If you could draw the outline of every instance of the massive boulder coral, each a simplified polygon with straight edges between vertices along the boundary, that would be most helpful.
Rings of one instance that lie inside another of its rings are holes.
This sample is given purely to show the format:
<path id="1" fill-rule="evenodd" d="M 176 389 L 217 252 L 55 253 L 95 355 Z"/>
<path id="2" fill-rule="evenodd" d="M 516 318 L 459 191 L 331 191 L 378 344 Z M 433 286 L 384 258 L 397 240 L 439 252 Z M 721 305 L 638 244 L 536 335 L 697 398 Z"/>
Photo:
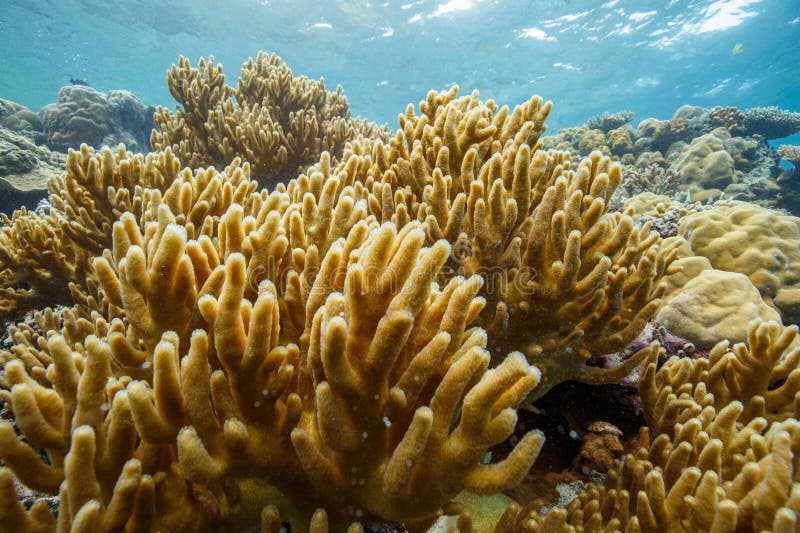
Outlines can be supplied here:
<path id="1" fill-rule="evenodd" d="M 66 151 L 70 148 L 77 148 L 80 144 L 85 143 L 95 146 L 125 144 L 129 149 L 140 151 L 146 149 L 148 134 L 153 124 L 153 108 L 144 105 L 138 97 L 128 91 L 122 90 L 115 90 L 104 93 L 84 84 L 61 87 L 56 102 L 47 105 L 40 110 L 39 114 L 48 145 L 55 150 Z"/>
<path id="2" fill-rule="evenodd" d="M 63 172 L 66 158 L 62 153 L 50 151 L 46 146 L 37 146 L 29 130 L 16 131 L 0 126 L 0 211 L 10 215 L 23 204 L 34 209 L 37 202 L 46 195 L 48 178 Z"/>
<path id="3" fill-rule="evenodd" d="M 690 214 L 681 221 L 679 232 L 689 243 L 694 253 L 708 258 L 714 268 L 746 274 L 764 297 L 773 298 L 781 288 L 797 285 L 800 281 L 800 218 L 741 202 L 730 202 L 718 205 L 711 209 Z"/>
<path id="4" fill-rule="evenodd" d="M 735 342 L 745 341 L 748 322 L 756 318 L 768 320 L 780 321 L 780 315 L 764 302 L 758 291 L 744 274 L 714 269 L 706 268 L 665 298 L 654 318 L 671 332 L 701 348 L 710 348 L 718 342 L 725 339 Z"/>
<path id="5" fill-rule="evenodd" d="M 708 134 L 694 138 L 688 146 L 682 150 L 676 162 L 676 166 L 684 184 L 697 186 L 704 189 L 718 188 L 723 189 L 727 186 L 740 180 L 740 176 L 736 173 L 733 158 L 725 149 L 722 141 L 712 134 Z"/>
<path id="6" fill-rule="evenodd" d="M 378 138 L 386 137 L 386 129 L 363 119 L 351 118 L 348 102 L 340 85 L 335 92 L 326 92 L 324 80 L 314 81 L 303 76 L 294 77 L 290 68 L 278 56 L 261 52 L 254 61 L 252 57 L 243 65 L 236 89 L 226 85 L 221 64 L 215 64 L 213 55 L 207 61 L 201 58 L 196 69 L 192 67 L 188 59 L 181 56 L 177 65 L 173 65 L 167 76 L 169 90 L 180 106 L 175 113 L 159 106 L 154 116 L 156 127 L 151 136 L 151 144 L 156 151 L 169 147 L 187 165 L 193 168 L 212 165 L 222 168 L 239 156 L 253 165 L 255 178 L 265 185 L 288 180 L 299 169 L 315 162 L 324 150 L 338 156 L 347 141 L 361 135 Z"/>
<path id="7" fill-rule="evenodd" d="M 41 132 L 42 128 L 42 124 L 37 114 L 33 112 L 25 106 L 16 102 L 6 99 L 0 98 L 0 125 L 13 131 L 18 131 Z"/>

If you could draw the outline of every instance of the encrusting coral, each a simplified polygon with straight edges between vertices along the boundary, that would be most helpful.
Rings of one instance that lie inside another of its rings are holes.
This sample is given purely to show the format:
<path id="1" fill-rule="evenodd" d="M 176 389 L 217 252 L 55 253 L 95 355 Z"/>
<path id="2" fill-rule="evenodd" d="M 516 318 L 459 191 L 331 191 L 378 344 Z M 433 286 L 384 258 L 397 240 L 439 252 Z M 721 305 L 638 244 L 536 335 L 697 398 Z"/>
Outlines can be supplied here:
<path id="1" fill-rule="evenodd" d="M 15 414 L 24 443 L 9 423 L 0 423 L 0 521 L 39 531 L 142 529 L 215 530 L 275 523 L 277 511 L 302 529 L 320 507 L 336 529 L 355 521 L 399 523 L 420 532 L 442 513 L 456 512 L 452 500 L 464 489 L 487 495 L 513 487 L 526 475 L 543 442 L 539 431 L 516 435 L 515 448 L 503 461 L 483 464 L 487 450 L 512 436 L 520 406 L 570 378 L 594 384 L 616 382 L 659 350 L 653 343 L 610 370 L 593 364 L 591 358 L 622 350 L 636 337 L 659 304 L 659 281 L 676 253 L 645 225 L 637 228 L 628 214 L 609 213 L 609 201 L 621 178 L 619 166 L 596 152 L 573 167 L 565 153 L 542 150 L 539 141 L 550 106 L 537 96 L 511 110 L 472 94 L 459 99 L 456 88 L 429 97 L 400 116 L 400 128 L 390 140 L 360 138 L 348 143 L 338 160 L 326 152 L 303 174 L 272 191 L 258 190 L 249 164 L 234 156 L 223 170 L 181 168 L 181 147 L 143 156 L 85 148 L 71 154 L 67 174 L 53 182 L 57 230 L 92 253 L 86 268 L 69 288 L 75 304 L 58 315 L 49 310 L 37 315 L 37 325 L 12 327 L 14 346 L 0 355 L 5 367 L 2 397 Z M 11 470 L 21 482 L 62 498 L 58 518 L 38 504 L 27 513 L 14 498 Z M 216 78 L 217 93 L 193 96 L 206 102 L 230 91 Z"/>
<path id="2" fill-rule="evenodd" d="M 243 65 L 236 89 L 226 85 L 221 64 L 215 64 L 214 56 L 199 61 L 197 68 L 192 68 L 188 59 L 181 56 L 168 72 L 167 79 L 170 92 L 180 106 L 174 114 L 166 108 L 158 107 L 154 116 L 156 127 L 151 136 L 151 144 L 156 151 L 170 147 L 183 163 L 192 168 L 211 165 L 222 168 L 239 156 L 253 165 L 254 177 L 266 186 L 294 176 L 297 170 L 316 161 L 324 150 L 338 156 L 346 143 L 358 136 L 386 138 L 387 130 L 363 119 L 351 118 L 348 102 L 340 85 L 335 92 L 326 92 L 323 80 L 310 80 L 304 76 L 294 77 L 288 66 L 278 56 L 261 52 L 254 61 L 252 57 Z"/>

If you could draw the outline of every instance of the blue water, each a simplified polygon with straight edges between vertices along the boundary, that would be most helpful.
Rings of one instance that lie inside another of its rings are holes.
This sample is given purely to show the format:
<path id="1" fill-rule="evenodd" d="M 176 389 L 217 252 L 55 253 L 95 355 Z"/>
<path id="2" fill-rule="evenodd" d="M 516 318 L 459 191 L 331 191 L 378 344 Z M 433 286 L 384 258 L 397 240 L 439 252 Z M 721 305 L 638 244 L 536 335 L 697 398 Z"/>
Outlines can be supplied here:
<path id="1" fill-rule="evenodd" d="M 0 97 L 18 101 L 36 110 L 55 99 L 58 89 L 73 77 L 84 79 L 100 90 L 128 88 L 150 104 L 174 105 L 165 84 L 165 72 L 181 53 L 195 60 L 212 53 L 224 64 L 230 85 L 234 85 L 242 62 L 262 49 L 279 54 L 297 74 L 325 78 L 329 89 L 343 84 L 354 113 L 393 125 L 408 102 L 417 103 L 431 89 L 443 89 L 456 82 L 464 91 L 479 88 L 483 97 L 514 105 L 535 93 L 552 100 L 556 106 L 549 122 L 551 129 L 577 124 L 600 112 L 629 109 L 637 113 L 633 124 L 646 117 L 668 118 L 679 105 L 734 105 L 741 108 L 769 105 L 800 110 L 800 0 L 611 0 L 604 2 L 585 0 L 408 0 L 396 2 L 239 0 L 235 2 L 141 0 L 3 0 L 0 14 Z"/>

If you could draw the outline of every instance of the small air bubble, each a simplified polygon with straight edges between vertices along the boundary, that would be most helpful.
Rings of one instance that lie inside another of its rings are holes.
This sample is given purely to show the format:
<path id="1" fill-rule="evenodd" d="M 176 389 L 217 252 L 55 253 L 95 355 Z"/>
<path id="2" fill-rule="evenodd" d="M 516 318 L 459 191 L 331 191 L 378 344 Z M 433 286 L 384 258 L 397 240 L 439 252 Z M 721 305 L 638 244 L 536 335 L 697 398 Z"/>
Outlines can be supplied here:
<path id="1" fill-rule="evenodd" d="M 379 400 L 380 396 L 379 398 L 379 394 L 376 394 L 373 396 L 374 400 Z"/>
<path id="2" fill-rule="evenodd" d="M 383 422 L 386 427 L 390 427 L 391 425 L 391 421 L 387 418 L 389 417 L 383 417 Z"/>
<path id="3" fill-rule="evenodd" d="M 110 408 L 109 404 L 105 402 L 100 406 L 101 413 L 102 412 L 108 412 Z"/>
<path id="4" fill-rule="evenodd" d="M 256 408 L 260 406 L 260 402 L 259 401 L 255 401 L 254 403 L 254 407 L 256 407 Z"/>
<path id="5" fill-rule="evenodd" d="M 152 364 L 150 361 L 146 361 L 141 364 L 141 368 L 147 370 L 145 369 L 149 369 L 152 365 Z"/>
<path id="6" fill-rule="evenodd" d="M 413 461 L 409 459 L 405 461 L 407 462 L 406 463 L 407 467 L 411 468 L 413 465 Z"/>
<path id="7" fill-rule="evenodd" d="M 579 440 L 579 436 L 576 431 L 572 430 L 569 433 L 569 437 L 573 439 L 574 440 Z"/>
<path id="8" fill-rule="evenodd" d="M 338 316 L 343 318 L 345 315 L 344 311 L 340 311 L 342 312 L 339 312 Z"/>
<path id="9" fill-rule="evenodd" d="M 269 394 L 268 388 L 267 390 L 266 388 L 262 390 L 262 395 L 266 396 L 267 395 Z"/>
<path id="10" fill-rule="evenodd" d="M 362 435 L 362 437 L 365 441 L 368 437 L 368 433 L 367 432 L 363 432 Z"/>

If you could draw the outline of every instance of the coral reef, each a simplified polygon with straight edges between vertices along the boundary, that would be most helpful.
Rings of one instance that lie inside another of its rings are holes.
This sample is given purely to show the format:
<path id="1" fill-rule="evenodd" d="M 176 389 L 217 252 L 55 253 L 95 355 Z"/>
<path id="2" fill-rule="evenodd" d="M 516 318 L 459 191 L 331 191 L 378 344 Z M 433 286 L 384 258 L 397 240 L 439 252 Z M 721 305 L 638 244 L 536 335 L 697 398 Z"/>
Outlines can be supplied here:
<path id="1" fill-rule="evenodd" d="M 347 142 L 357 137 L 386 138 L 388 130 L 363 119 L 351 118 L 348 102 L 340 85 L 335 92 L 326 92 L 324 80 L 314 81 L 303 76 L 295 77 L 287 65 L 278 56 L 261 52 L 254 61 L 252 57 L 242 66 L 236 89 L 226 85 L 221 63 L 216 65 L 212 55 L 207 61 L 201 58 L 196 69 L 192 67 L 188 59 L 181 56 L 168 72 L 167 79 L 170 92 L 180 106 L 175 113 L 159 106 L 154 116 L 156 127 L 151 136 L 151 144 L 155 150 L 171 149 L 185 165 L 195 168 L 202 166 L 225 167 L 238 157 L 248 161 L 253 167 L 253 174 L 260 183 L 274 185 L 280 180 L 287 181 L 300 170 L 318 160 L 322 152 L 326 151 L 338 157 Z"/>
<path id="2" fill-rule="evenodd" d="M 50 190 L 47 206 L 35 212 L 17 211 L 10 220 L 4 215 L 4 227 L 0 228 L 3 247 L 0 251 L 0 320 L 20 319 L 24 313 L 48 302 L 54 304 L 71 304 L 84 298 L 79 292 L 88 290 L 92 281 L 83 275 L 91 258 L 110 248 L 113 223 L 126 212 L 144 218 L 144 196 L 166 194 L 166 199 L 181 216 L 178 188 L 193 180 L 190 172 L 177 179 L 179 163 L 168 151 L 147 156 L 133 155 L 120 146 L 115 154 L 107 146 L 98 154 L 84 144 L 79 151 L 70 150 L 67 156 L 66 173 L 52 176 L 46 185 Z M 194 221 L 206 214 L 219 214 L 214 195 L 206 195 L 199 203 Z M 205 176 L 218 186 L 220 180 Z"/>
<path id="3" fill-rule="evenodd" d="M 654 119 L 646 119 L 639 124 L 638 131 L 641 137 L 644 141 L 639 143 L 640 148 L 645 146 L 650 150 L 658 151 L 666 155 L 673 143 L 680 141 L 688 141 L 694 136 L 692 126 L 689 120 L 680 116 L 676 112 L 676 116 L 666 121 L 661 121 Z"/>
<path id="4" fill-rule="evenodd" d="M 781 192 L 780 197 L 777 203 L 778 207 L 786 210 L 795 215 L 800 215 L 800 148 L 792 145 L 782 145 L 778 150 L 779 157 L 792 163 L 793 168 L 780 173 L 776 180 Z"/>
<path id="5" fill-rule="evenodd" d="M 631 198 L 641 193 L 648 192 L 652 194 L 670 197 L 674 196 L 679 190 L 680 176 L 678 172 L 655 165 L 649 165 L 643 169 L 631 165 L 623 167 L 623 180 L 620 189 L 618 189 L 626 200 Z"/>
<path id="6" fill-rule="evenodd" d="M 607 134 L 607 141 L 610 149 L 613 154 L 624 157 L 627 154 L 633 152 L 634 146 L 630 131 L 625 128 L 619 128 L 609 131 Z"/>
<path id="7" fill-rule="evenodd" d="M 0 212 L 0 219 L 4 225 L 0 229 L 0 317 L 20 317 L 29 310 L 48 305 L 67 304 L 72 302 L 68 282 L 85 278 L 88 255 L 77 246 L 62 239 L 55 216 L 51 213 L 43 214 L 28 211 L 24 208 L 15 212 L 11 218 Z"/>
<path id="8" fill-rule="evenodd" d="M 47 105 L 40 110 L 39 114 L 48 145 L 55 150 L 66 151 L 70 148 L 76 148 L 83 143 L 99 147 L 103 145 L 115 146 L 121 143 L 126 145 L 129 150 L 146 151 L 150 131 L 153 125 L 153 108 L 146 106 L 134 94 L 124 90 L 116 90 L 104 93 L 85 85 L 72 85 L 63 87 L 59 91 L 56 102 Z"/>
<path id="9" fill-rule="evenodd" d="M 21 213 L 7 229 L 10 238 L 30 239 L 17 225 L 47 223 L 46 243 L 62 255 L 83 260 L 72 271 L 52 276 L 75 302 L 61 314 L 37 314 L 37 327 L 12 325 L 13 347 L 0 355 L 5 369 L 1 398 L 10 405 L 26 441 L 47 454 L 44 461 L 6 425 L 0 426 L 0 457 L 19 480 L 43 493 L 61 493 L 60 528 L 153 528 L 214 529 L 255 522 L 270 503 L 303 529 L 314 510 L 323 507 L 335 527 L 366 519 L 403 524 L 416 531 L 431 523 L 463 489 L 489 494 L 513 487 L 526 475 L 542 444 L 541 432 L 527 431 L 502 461 L 482 464 L 488 448 L 512 436 L 518 407 L 568 378 L 591 383 L 617 382 L 658 348 L 651 344 L 610 369 L 587 364 L 592 357 L 624 348 L 642 329 L 659 304 L 658 282 L 674 255 L 646 225 L 638 229 L 627 215 L 608 212 L 610 198 L 620 181 L 620 168 L 597 152 L 573 167 L 564 153 L 543 151 L 538 142 L 551 106 L 537 97 L 511 110 L 473 95 L 458 97 L 456 88 L 429 97 L 400 116 L 400 128 L 388 142 L 363 138 L 350 142 L 337 162 L 327 152 L 303 174 L 270 192 L 258 190 L 249 165 L 235 158 L 225 170 L 184 168 L 169 150 L 142 156 L 85 147 L 69 153 L 67 172 L 50 182 L 51 215 Z M 10 501 L 0 517 L 45 530 L 54 527 L 56 518 L 38 503 L 27 513 Z M 2 469 L 3 498 L 8 499 L 12 476 Z M 78 246 L 88 255 L 63 253 L 64 245 Z"/>
<path id="10" fill-rule="evenodd" d="M 350 118 L 343 93 L 327 93 L 322 83 L 294 77 L 278 57 L 262 54 L 244 65 L 237 89 L 229 88 L 213 58 L 193 69 L 183 57 L 169 73 L 170 90 L 183 107 L 175 114 L 159 109 L 152 153 L 140 156 L 121 148 L 69 150 L 65 172 L 48 180 L 50 208 L 6 216 L 0 235 L 0 298 L 7 316 L 58 303 L 8 327 L 8 340 L 0 348 L 0 401 L 15 417 L 0 423 L 0 522 L 27 531 L 280 531 L 283 520 L 299 531 L 428 530 L 443 515 L 454 517 L 451 531 L 648 530 L 781 531 L 795 529 L 800 511 L 794 466 L 799 441 L 800 349 L 793 348 L 797 330 L 761 319 L 778 317 L 761 296 L 793 310 L 800 223 L 796 218 L 743 203 L 685 206 L 666 196 L 644 193 L 629 199 L 623 212 L 612 211 L 612 199 L 624 180 L 615 152 L 627 162 L 667 142 L 665 165 L 630 171 L 631 184 L 676 196 L 675 160 L 700 136 L 711 135 L 743 176 L 763 145 L 731 134 L 741 119 L 734 109 L 683 108 L 669 121 L 605 129 L 577 128 L 552 142 L 590 150 L 582 161 L 570 161 L 570 151 L 544 150 L 543 132 L 552 105 L 536 96 L 512 109 L 453 88 L 406 108 L 393 135 Z M 551 428 L 525 422 L 546 419 L 545 407 L 564 416 L 563 441 L 572 449 L 549 492 L 563 494 L 561 507 L 500 496 L 527 478 Z M 600 415 L 594 405 L 573 417 L 559 401 L 566 390 L 583 391 L 584 403 L 608 396 L 622 422 Z M 16 498 L 15 481 L 59 500 L 56 512 L 40 499 L 27 508 Z M 762 318 L 745 325 L 743 307 Z M 288 180 L 260 190 L 259 180 Z M 679 356 L 666 359 L 657 339 Z"/>
<path id="11" fill-rule="evenodd" d="M 725 149 L 722 141 L 712 134 L 706 134 L 699 137 L 694 138 L 688 146 L 682 150 L 676 162 L 678 171 L 684 184 L 695 184 L 703 189 L 711 189 L 716 188 L 723 189 L 727 186 L 742 179 L 736 172 L 733 158 Z"/>
<path id="12" fill-rule="evenodd" d="M 680 175 L 679 190 L 670 195 L 684 199 L 687 193 L 694 202 L 715 199 L 741 200 L 771 208 L 780 207 L 793 212 L 797 210 L 798 187 L 789 175 L 780 172 L 779 154 L 767 145 L 763 136 L 747 129 L 745 125 L 745 113 L 734 107 L 717 107 L 708 109 L 692 106 L 681 106 L 668 121 L 646 117 L 635 129 L 629 125 L 604 131 L 595 119 L 586 125 L 562 129 L 554 135 L 543 139 L 543 147 L 570 152 L 573 156 L 586 155 L 596 149 L 625 165 L 627 174 L 644 171 L 654 165 Z M 625 201 L 617 195 L 615 206 Z"/>
<path id="13" fill-rule="evenodd" d="M 456 100 L 454 91 L 431 95 L 420 106 L 422 116 L 415 115 L 411 106 L 401 118 L 401 129 L 387 149 L 380 143 L 369 149 L 356 143 L 331 174 L 356 185 L 365 184 L 368 209 L 382 221 L 425 220 L 429 239 L 446 238 L 457 252 L 448 266 L 452 273 L 467 275 L 479 274 L 485 278 L 486 311 L 480 321 L 490 332 L 492 346 L 507 348 L 506 339 L 535 361 L 543 373 L 540 393 L 567 378 L 599 383 L 619 376 L 584 363 L 594 354 L 621 349 L 634 338 L 658 304 L 657 282 L 671 258 L 669 251 L 657 248 L 658 238 L 646 225 L 635 230 L 628 215 L 608 215 L 609 199 L 620 180 L 620 168 L 596 152 L 570 171 L 563 154 L 538 151 L 538 140 L 550 106 L 535 98 L 511 112 L 491 102 L 480 103 L 477 93 Z M 393 195 L 391 185 L 403 179 L 410 191 Z M 567 304 L 570 300 L 580 302 L 576 307 Z"/>
<path id="14" fill-rule="evenodd" d="M 745 114 L 735 107 L 725 107 L 717 106 L 708 111 L 707 120 L 710 125 L 714 127 L 723 127 L 732 134 L 742 134 L 746 132 L 746 119 Z"/>

